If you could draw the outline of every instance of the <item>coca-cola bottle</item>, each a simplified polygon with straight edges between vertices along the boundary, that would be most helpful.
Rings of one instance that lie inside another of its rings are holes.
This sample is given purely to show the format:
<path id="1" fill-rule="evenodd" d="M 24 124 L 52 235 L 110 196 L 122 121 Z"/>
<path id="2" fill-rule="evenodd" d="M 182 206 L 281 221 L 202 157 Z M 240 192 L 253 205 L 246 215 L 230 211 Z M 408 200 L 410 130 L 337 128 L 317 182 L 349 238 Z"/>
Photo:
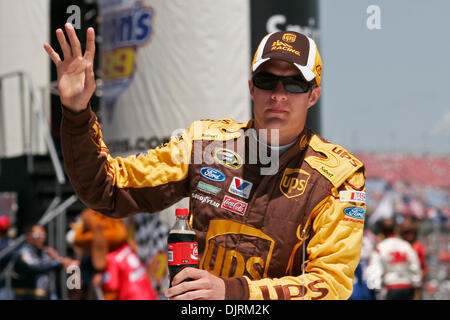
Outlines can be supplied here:
<path id="1" fill-rule="evenodd" d="M 196 235 L 187 221 L 189 213 L 187 208 L 176 208 L 176 221 L 169 233 L 168 240 L 168 264 L 170 279 L 170 286 L 175 275 L 183 269 L 187 267 L 198 267 L 198 244 L 196 241 Z M 187 282 L 193 279 L 186 279 Z"/>

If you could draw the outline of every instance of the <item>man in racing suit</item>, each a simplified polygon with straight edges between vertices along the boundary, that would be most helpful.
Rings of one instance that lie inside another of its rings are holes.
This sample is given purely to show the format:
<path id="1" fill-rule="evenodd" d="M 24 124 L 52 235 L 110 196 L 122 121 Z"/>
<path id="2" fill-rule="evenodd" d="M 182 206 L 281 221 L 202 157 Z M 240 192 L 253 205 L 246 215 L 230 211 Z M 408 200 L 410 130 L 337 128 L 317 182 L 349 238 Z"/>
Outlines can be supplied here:
<path id="1" fill-rule="evenodd" d="M 365 180 L 363 164 L 343 148 L 326 141 L 305 127 L 307 109 L 314 105 L 320 95 L 321 60 L 315 42 L 302 34 L 291 32 L 277 32 L 264 37 L 255 55 L 249 87 L 254 105 L 255 119 L 245 123 L 237 123 L 230 119 L 196 121 L 179 136 L 171 138 L 169 142 L 144 153 L 123 158 L 112 158 L 102 138 L 100 126 L 88 103 L 95 87 L 92 65 L 94 50 L 94 29 L 88 29 L 86 53 L 82 57 L 80 45 L 72 26 L 66 24 L 70 47 L 59 28 L 57 35 L 64 54 L 64 62 L 47 43 L 44 47 L 58 69 L 59 88 L 63 109 L 62 132 L 62 146 L 66 170 L 76 192 L 87 206 L 111 217 L 123 217 L 140 212 L 158 212 L 185 197 L 190 197 L 190 220 L 199 242 L 199 269 L 185 268 L 175 278 L 166 295 L 174 299 L 347 299 L 352 291 L 353 274 L 359 260 L 365 209 Z M 260 150 L 268 144 L 270 160 L 262 159 Z M 267 138 L 262 134 L 260 129 L 267 129 Z M 188 277 L 195 281 L 183 282 Z"/>

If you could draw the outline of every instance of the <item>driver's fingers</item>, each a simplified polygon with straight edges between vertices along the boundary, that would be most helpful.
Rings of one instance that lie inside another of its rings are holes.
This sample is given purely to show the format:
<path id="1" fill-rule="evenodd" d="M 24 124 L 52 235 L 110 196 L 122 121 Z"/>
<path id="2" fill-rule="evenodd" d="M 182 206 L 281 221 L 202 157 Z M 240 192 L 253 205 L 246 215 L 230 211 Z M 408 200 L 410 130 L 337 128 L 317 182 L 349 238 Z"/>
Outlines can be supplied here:
<path id="1" fill-rule="evenodd" d="M 93 28 L 88 28 L 87 33 L 86 49 L 84 57 L 90 62 L 93 64 L 95 53 L 95 32 Z"/>
<path id="2" fill-rule="evenodd" d="M 54 51 L 50 44 L 46 43 L 44 44 L 44 48 L 56 66 L 57 68 L 61 61 L 60 56 Z"/>
<path id="3" fill-rule="evenodd" d="M 82 56 L 81 45 L 79 41 L 74 28 L 70 23 L 66 23 L 65 26 L 66 31 L 68 35 L 71 46 L 73 57 L 78 57 Z"/>
<path id="4" fill-rule="evenodd" d="M 57 29 L 56 31 L 56 35 L 61 48 L 64 56 L 64 60 L 69 59 L 73 56 L 72 55 L 71 49 L 69 45 L 66 40 L 66 38 L 64 34 L 62 29 Z"/>
<path id="5" fill-rule="evenodd" d="M 174 297 L 169 298 L 172 300 L 208 300 L 210 295 L 210 290 L 202 289 L 199 290 L 189 291 Z"/>

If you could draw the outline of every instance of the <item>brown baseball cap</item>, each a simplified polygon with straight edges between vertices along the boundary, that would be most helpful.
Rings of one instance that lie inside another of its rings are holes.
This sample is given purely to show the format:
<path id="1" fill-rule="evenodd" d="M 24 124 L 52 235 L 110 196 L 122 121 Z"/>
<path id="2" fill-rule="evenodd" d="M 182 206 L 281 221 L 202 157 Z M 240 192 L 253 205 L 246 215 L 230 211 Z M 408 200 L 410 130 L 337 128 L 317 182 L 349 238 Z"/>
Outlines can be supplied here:
<path id="1" fill-rule="evenodd" d="M 261 41 L 255 53 L 252 64 L 252 73 L 256 71 L 263 63 L 272 59 L 281 60 L 291 63 L 297 67 L 307 82 L 314 80 L 318 86 L 320 85 L 322 68 L 322 61 L 316 44 L 313 39 L 297 32 L 289 31 L 281 31 L 268 34 Z"/>

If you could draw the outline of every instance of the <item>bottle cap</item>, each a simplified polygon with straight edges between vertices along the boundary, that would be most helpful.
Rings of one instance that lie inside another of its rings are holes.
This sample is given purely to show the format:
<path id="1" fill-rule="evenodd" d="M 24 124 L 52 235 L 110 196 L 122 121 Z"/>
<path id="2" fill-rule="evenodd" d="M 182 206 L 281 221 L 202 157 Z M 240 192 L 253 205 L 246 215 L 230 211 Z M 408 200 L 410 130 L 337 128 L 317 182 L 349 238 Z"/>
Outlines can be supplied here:
<path id="1" fill-rule="evenodd" d="M 188 216 L 189 214 L 189 212 L 187 208 L 177 208 L 175 212 L 176 216 Z"/>

